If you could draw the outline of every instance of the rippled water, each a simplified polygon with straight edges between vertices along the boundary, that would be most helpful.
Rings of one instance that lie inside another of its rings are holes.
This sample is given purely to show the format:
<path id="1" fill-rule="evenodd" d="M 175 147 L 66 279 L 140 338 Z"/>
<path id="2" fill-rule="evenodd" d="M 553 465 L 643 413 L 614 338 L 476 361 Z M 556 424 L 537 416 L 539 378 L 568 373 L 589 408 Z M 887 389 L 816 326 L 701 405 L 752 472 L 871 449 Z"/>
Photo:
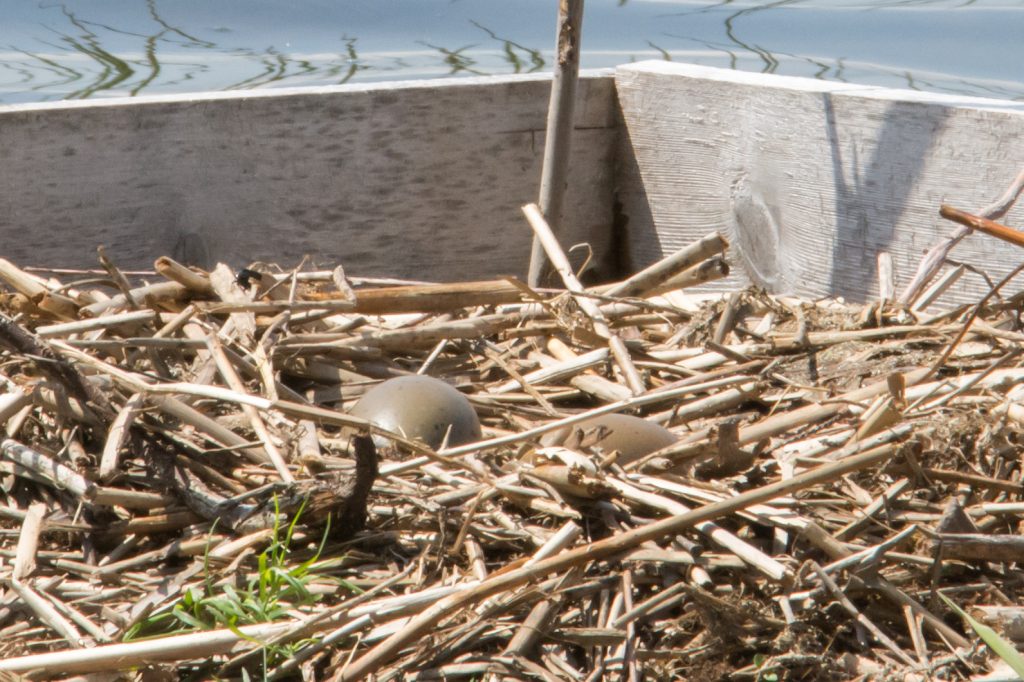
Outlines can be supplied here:
<path id="1" fill-rule="evenodd" d="M 24 102 L 106 96 L 324 84 L 461 75 L 525 72 L 550 69 L 557 0 L 67 0 L 6 0 L 0 8 L 0 102 Z M 583 34 L 583 67 L 599 67 L 652 58 L 863 83 L 1024 100 L 1024 0 L 780 0 L 773 2 L 674 0 L 587 0 Z"/>

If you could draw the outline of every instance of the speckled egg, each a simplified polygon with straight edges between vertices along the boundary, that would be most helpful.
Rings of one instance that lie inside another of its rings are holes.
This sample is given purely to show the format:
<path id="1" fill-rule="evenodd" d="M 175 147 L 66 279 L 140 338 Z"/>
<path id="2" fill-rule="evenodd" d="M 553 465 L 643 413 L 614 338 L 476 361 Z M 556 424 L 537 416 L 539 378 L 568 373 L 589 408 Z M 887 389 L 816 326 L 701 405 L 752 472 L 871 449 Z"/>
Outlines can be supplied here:
<path id="1" fill-rule="evenodd" d="M 605 452 L 618 451 L 620 455 L 620 464 L 634 461 L 674 443 L 678 440 L 677 436 L 659 424 L 631 415 L 612 413 L 595 417 L 571 426 L 551 432 L 542 438 L 542 445 L 563 445 L 575 429 L 590 430 L 602 427 L 608 430 L 608 435 L 595 445 Z"/>

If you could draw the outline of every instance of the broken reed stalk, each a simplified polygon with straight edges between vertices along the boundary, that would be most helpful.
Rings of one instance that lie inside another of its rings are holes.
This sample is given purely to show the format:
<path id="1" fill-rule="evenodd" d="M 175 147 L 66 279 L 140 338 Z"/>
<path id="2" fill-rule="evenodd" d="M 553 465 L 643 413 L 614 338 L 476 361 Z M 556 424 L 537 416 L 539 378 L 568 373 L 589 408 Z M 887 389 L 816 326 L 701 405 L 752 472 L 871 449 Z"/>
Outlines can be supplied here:
<path id="1" fill-rule="evenodd" d="M 51 674 L 62 673 L 89 673 L 128 669 L 159 662 L 205 658 L 226 652 L 238 645 L 269 639 L 291 627 L 292 623 L 270 623 L 257 625 L 244 626 L 228 630 L 218 630 L 167 637 L 145 641 L 107 645 L 81 649 L 10 658 L 0 660 L 0 671 L 23 673 L 44 670 Z"/>
<path id="2" fill-rule="evenodd" d="M 694 672 L 679 651 L 700 645 L 707 661 L 723 662 L 732 654 L 696 639 L 717 612 L 747 625 L 751 650 L 764 652 L 784 624 L 770 613 L 775 604 L 748 591 L 750 608 L 737 609 L 726 592 L 744 584 L 774 595 L 788 623 L 815 623 L 815 610 L 831 598 L 813 574 L 793 570 L 820 548 L 834 561 L 822 570 L 845 588 L 850 605 L 835 625 L 875 613 L 863 601 L 882 598 L 907 620 L 875 621 L 898 647 L 962 646 L 967 640 L 918 600 L 929 589 L 978 591 L 983 580 L 1017 599 L 1016 585 L 983 565 L 972 568 L 977 585 L 944 571 L 928 577 L 941 560 L 907 541 L 915 533 L 948 537 L 952 551 L 989 559 L 1017 557 L 1019 543 L 1007 541 L 1023 508 L 1015 458 L 994 457 L 968 443 L 1012 444 L 1018 419 L 1024 421 L 1024 370 L 1014 349 L 1023 339 L 1003 306 L 982 306 L 911 325 L 899 306 L 865 308 L 771 297 L 754 290 L 708 303 L 679 291 L 661 300 L 530 289 L 513 280 L 431 285 L 357 281 L 336 270 L 267 276 L 259 288 L 238 289 L 231 271 L 218 267 L 205 294 L 193 286 L 183 298 L 106 307 L 99 316 L 24 308 L 23 317 L 0 326 L 5 347 L 0 414 L 12 440 L 36 454 L 32 470 L 3 456 L 0 471 L 14 480 L 0 491 L 0 516 L 22 527 L 0 545 L 23 589 L 0 601 L 0 620 L 25 613 L 35 629 L 12 630 L 11 653 L 34 651 L 44 637 L 66 648 L 118 639 L 129 625 L 169 612 L 182 596 L 253 572 L 276 523 L 286 521 L 309 489 L 311 509 L 321 510 L 367 458 L 350 441 L 351 432 L 390 437 L 367 509 L 369 529 L 348 542 L 327 540 L 328 574 L 370 589 L 389 584 L 402 595 L 349 604 L 351 596 L 318 578 L 319 603 L 297 605 L 273 641 L 288 645 L 324 629 L 328 645 L 302 647 L 294 661 L 262 673 L 273 680 L 305 664 L 339 674 L 342 662 L 325 660 L 340 645 L 392 676 L 411 669 L 449 674 L 470 662 L 515 674 L 580 676 L 566 642 L 593 650 L 592 669 L 678 678 Z M 456 382 L 483 420 L 484 439 L 435 451 L 347 414 L 350 404 L 381 379 L 417 371 Z M 566 426 L 616 411 L 668 426 L 677 443 L 645 460 L 606 448 L 602 430 Z M 797 493 L 753 501 L 744 497 L 887 447 L 913 432 L 922 436 L 902 465 L 850 471 L 834 486 L 831 473 Z M 472 606 L 475 617 L 438 629 L 431 651 L 388 641 L 406 616 L 444 620 L 461 606 Z M 975 530 L 932 529 L 931 508 L 920 503 L 925 485 L 930 495 L 967 494 Z M 219 675 L 259 672 L 259 649 L 217 631 Z M 864 648 L 838 629 L 813 665 L 855 650 L 863 661 L 912 667 L 872 641 Z M 602 323 L 624 343 L 648 390 L 634 397 L 608 339 L 592 332 Z M 288 556 L 303 562 L 319 545 L 319 528 L 308 516 L 299 521 Z M 645 298 L 715 264 L 713 255 L 655 285 L 626 279 Z M 38 279 L 35 283 L 85 306 L 102 300 L 103 294 Z M 746 500 L 726 520 L 699 516 L 734 499 Z M 179 671 L 203 665 L 193 649 L 175 649 Z M 98 648 L 91 655 L 116 668 L 120 650 Z M 145 661 L 148 643 L 139 642 L 126 660 Z M 683 571 L 693 586 L 663 592 Z M 597 306 L 597 321 L 582 319 L 584 299 Z M 931 383 L 913 383 L 934 365 L 939 373 Z M 22 505 L 45 504 L 39 523 Z M 534 626 L 551 628 L 541 649 Z M 415 571 L 425 557 L 441 571 Z M 687 479 L 657 474 L 677 466 Z M 68 671 L 98 664 L 77 658 Z"/>
<path id="3" fill-rule="evenodd" d="M 726 239 L 716 232 L 705 237 L 636 273 L 620 283 L 607 288 L 602 287 L 597 289 L 604 295 L 614 297 L 646 297 L 680 274 L 709 259 L 724 252 L 729 247 Z"/>
<path id="4" fill-rule="evenodd" d="M 340 671 L 334 680 L 358 680 L 376 672 L 402 649 L 461 608 L 502 591 L 511 589 L 554 572 L 560 572 L 585 562 L 599 560 L 642 544 L 676 534 L 701 522 L 714 520 L 741 510 L 751 505 L 772 500 L 815 485 L 835 480 L 846 474 L 879 464 L 893 457 L 900 446 L 890 443 L 852 457 L 811 470 L 788 479 L 742 493 L 734 497 L 628 531 L 560 554 L 528 567 L 495 576 L 440 601 L 413 618 L 402 629 Z"/>
<path id="5" fill-rule="evenodd" d="M 567 289 L 575 293 L 584 293 L 585 289 L 576 277 L 567 258 L 558 241 L 540 210 L 534 203 L 523 207 L 523 211 L 536 237 L 553 265 L 562 278 Z M 577 297 L 577 303 L 593 323 L 595 331 L 601 337 L 607 339 L 612 354 L 623 373 L 630 388 L 635 396 L 644 392 L 643 382 L 630 357 L 629 352 L 622 340 L 610 330 L 607 319 L 596 304 L 588 297 Z"/>
<path id="6" fill-rule="evenodd" d="M 561 224 L 564 198 L 568 183 L 569 165 L 581 47 L 581 33 L 584 8 L 584 0 L 560 0 L 557 23 L 554 71 L 547 119 L 543 165 L 538 203 L 542 214 L 550 225 L 557 231 Z M 544 250 L 539 240 L 536 236 L 532 241 L 527 283 L 534 290 L 544 281 L 546 272 Z"/>
<path id="7" fill-rule="evenodd" d="M 970 234 L 971 228 L 965 225 L 954 232 L 951 236 L 932 247 L 922 259 L 912 280 L 905 288 L 899 298 L 900 304 L 912 305 L 941 269 L 951 251 L 956 245 Z M 1007 213 L 1024 190 L 1024 171 L 1020 171 L 1002 195 L 991 204 L 979 210 L 978 214 L 990 220 L 997 220 Z"/>

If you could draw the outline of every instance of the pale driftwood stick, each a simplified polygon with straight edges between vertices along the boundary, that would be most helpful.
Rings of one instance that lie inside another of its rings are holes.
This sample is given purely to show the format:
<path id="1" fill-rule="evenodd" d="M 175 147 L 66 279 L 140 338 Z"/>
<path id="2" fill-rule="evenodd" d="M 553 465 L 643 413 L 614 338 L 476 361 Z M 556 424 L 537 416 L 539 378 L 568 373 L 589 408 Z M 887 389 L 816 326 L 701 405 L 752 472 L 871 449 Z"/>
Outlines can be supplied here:
<path id="1" fill-rule="evenodd" d="M 143 405 L 144 397 L 142 393 L 134 393 L 126 402 L 111 423 L 101 456 L 98 475 L 99 481 L 109 481 L 117 472 L 119 468 L 119 453 L 128 436 L 131 425 Z"/>
<path id="2" fill-rule="evenodd" d="M 815 347 L 834 345 L 854 341 L 861 341 L 865 342 L 898 337 L 910 336 L 916 334 L 936 334 L 947 333 L 955 329 L 959 329 L 959 325 L 937 327 L 930 325 L 900 325 L 902 326 L 882 327 L 860 330 L 817 332 L 808 332 L 802 340 L 800 334 L 782 334 L 771 338 L 772 343 L 776 350 L 801 350 L 808 346 Z"/>
<path id="3" fill-rule="evenodd" d="M 322 462 L 322 455 L 318 433 L 316 425 L 312 420 L 304 419 L 298 422 L 299 434 L 297 440 L 297 450 L 300 463 L 301 462 L 315 471 L 317 466 Z"/>
<path id="4" fill-rule="evenodd" d="M 519 324 L 520 319 L 512 315 L 487 315 L 473 318 L 454 320 L 405 329 L 381 330 L 350 335 L 348 339 L 334 343 L 322 344 L 324 348 L 334 347 L 340 350 L 349 347 L 378 347 L 385 350 L 407 351 L 412 349 L 431 348 L 444 339 L 473 339 L 494 334 Z M 278 349 L 291 350 L 292 346 L 282 343 Z"/>
<path id="5" fill-rule="evenodd" d="M 712 340 L 716 344 L 722 344 L 737 322 L 737 318 L 739 314 L 739 310 L 742 300 L 742 296 L 741 292 L 733 292 L 728 298 L 715 329 Z"/>
<path id="6" fill-rule="evenodd" d="M 748 377 L 742 375 L 727 379 L 731 384 L 734 380 L 738 385 L 734 388 L 727 388 L 704 398 L 691 401 L 668 410 L 652 414 L 647 418 L 651 421 L 663 424 L 682 424 L 693 420 L 705 418 L 734 408 L 756 397 L 762 390 L 762 384 L 754 381 L 747 381 Z"/>
<path id="7" fill-rule="evenodd" d="M 697 522 L 693 527 L 709 538 L 770 578 L 778 582 L 785 581 L 794 578 L 791 570 L 712 521 Z M 670 515 L 678 515 L 690 512 L 691 508 L 679 502 L 663 496 L 642 491 L 624 481 L 610 477 L 606 480 L 625 499 L 661 510 Z"/>
<path id="8" fill-rule="evenodd" d="M 25 272 L 5 259 L 0 258 L 0 280 L 6 283 L 12 288 L 26 297 L 41 310 L 63 319 L 75 319 L 79 307 L 78 302 L 67 296 L 52 290 L 45 280 Z"/>
<path id="9" fill-rule="evenodd" d="M 74 319 L 77 315 L 79 303 L 73 299 L 53 291 L 47 291 L 32 299 L 33 303 L 41 310 L 61 319 L 67 320 Z"/>
<path id="10" fill-rule="evenodd" d="M 307 301 L 293 301 L 282 300 L 278 301 L 241 301 L 237 302 L 197 301 L 193 302 L 197 309 L 207 313 L 216 314 L 235 314 L 239 313 L 274 314 L 284 312 L 331 312 L 342 313 L 355 311 L 355 303 L 351 301 L 341 300 Z"/>
<path id="11" fill-rule="evenodd" d="M 643 393 L 644 387 L 638 371 L 633 364 L 628 351 L 620 337 L 611 332 L 607 320 L 596 304 L 588 297 L 576 297 L 577 302 L 585 314 L 592 320 L 595 331 L 598 335 L 608 340 L 610 350 L 634 395 Z M 584 288 L 577 278 L 557 239 L 546 222 L 539 208 L 534 204 L 528 204 L 522 209 L 531 227 L 555 269 L 560 275 L 567 289 L 576 293 L 584 293 Z"/>
<path id="12" fill-rule="evenodd" d="M 248 418 L 254 431 L 261 441 L 269 459 L 284 482 L 291 483 L 295 480 L 289 469 L 280 450 L 274 442 L 271 434 L 258 410 L 253 405 L 241 404 L 242 410 Z M 207 346 L 222 377 L 232 390 L 242 394 L 246 393 L 246 387 L 239 377 L 216 337 L 212 335 L 207 340 Z"/>
<path id="13" fill-rule="evenodd" d="M 19 465 L 43 477 L 59 490 L 65 490 L 78 499 L 85 501 L 91 501 L 95 495 L 96 486 L 73 470 L 51 458 L 28 447 L 12 439 L 5 439 L 0 445 L 0 454 Z"/>
<path id="14" fill-rule="evenodd" d="M 618 534 L 606 539 L 570 550 L 531 566 L 492 576 L 481 583 L 469 586 L 441 599 L 412 619 L 399 631 L 339 672 L 335 680 L 361 680 L 378 670 L 408 645 L 422 637 L 441 620 L 465 606 L 503 591 L 511 589 L 554 572 L 561 572 L 589 561 L 602 559 L 633 548 L 647 542 L 673 536 L 698 523 L 715 519 L 737 512 L 749 506 L 835 480 L 848 473 L 865 469 L 890 459 L 899 450 L 897 445 L 885 445 L 858 455 L 799 474 L 789 479 L 751 490 L 725 500 Z"/>
<path id="15" fill-rule="evenodd" d="M 904 605 L 903 610 L 903 617 L 907 622 L 907 630 L 910 634 L 910 640 L 914 646 L 914 651 L 917 655 L 917 659 L 921 665 L 927 668 L 932 667 L 928 659 L 928 643 L 924 637 L 924 629 L 920 626 L 923 619 L 908 606 Z"/>
<path id="16" fill-rule="evenodd" d="M 81 612 L 68 603 L 59 599 L 55 595 L 44 592 L 45 596 L 49 597 L 49 601 L 56 611 L 62 615 L 72 623 L 88 633 L 95 641 L 103 642 L 107 642 L 111 641 L 111 637 L 104 632 L 103 630 Z"/>
<path id="17" fill-rule="evenodd" d="M 710 234 L 651 265 L 620 283 L 607 287 L 595 289 L 606 296 L 630 297 L 646 297 L 652 291 L 681 273 L 728 249 L 728 241 L 716 232 Z"/>
<path id="18" fill-rule="evenodd" d="M 627 399 L 631 396 L 629 389 L 607 379 L 592 372 L 583 372 L 569 379 L 572 385 L 582 391 L 609 402 Z M 580 357 L 566 344 L 557 337 L 551 337 L 547 343 L 547 348 L 557 360 L 570 363 Z"/>
<path id="19" fill-rule="evenodd" d="M 0 279 L 16 291 L 21 293 L 30 299 L 49 291 L 48 287 L 43 284 L 44 280 L 36 276 L 27 273 L 6 259 L 0 258 Z"/>
<path id="20" fill-rule="evenodd" d="M 248 304 L 252 302 L 251 298 L 239 285 L 236 281 L 235 275 L 227 265 L 219 263 L 210 274 L 211 285 L 216 295 L 224 302 L 230 304 Z M 256 328 L 255 315 L 251 312 L 234 312 L 229 315 L 232 322 L 244 345 L 249 346 L 255 339 Z"/>
<path id="21" fill-rule="evenodd" d="M 938 273 L 953 247 L 972 232 L 968 226 L 962 226 L 946 239 L 932 247 L 921 261 L 913 279 L 907 286 L 899 299 L 901 303 L 908 305 L 913 303 L 921 291 Z M 997 220 L 1007 213 L 1024 189 L 1024 171 L 1021 171 L 1016 177 L 1001 197 L 991 204 L 979 210 L 977 214 L 992 220 Z"/>
<path id="22" fill-rule="evenodd" d="M 582 371 L 597 366 L 606 361 L 609 355 L 609 348 L 600 348 L 572 358 L 566 358 L 559 362 L 523 375 L 523 379 L 532 384 L 540 384 L 561 381 L 577 374 Z M 489 391 L 489 393 L 496 394 L 506 393 L 517 390 L 520 384 L 515 380 L 510 380 Z"/>
<path id="23" fill-rule="evenodd" d="M 894 400 L 892 395 L 880 395 L 871 403 L 869 407 L 860 418 L 860 425 L 853 437 L 860 439 L 873 435 L 888 428 L 902 419 L 905 403 L 898 403 Z"/>
<path id="24" fill-rule="evenodd" d="M 908 666 L 914 666 L 917 662 L 904 651 L 887 635 L 870 620 L 859 611 L 827 573 L 824 572 L 818 564 L 812 561 L 810 565 L 819 579 L 828 589 L 840 604 L 858 623 L 864 627 L 880 642 Z"/>
<path id="25" fill-rule="evenodd" d="M 20 389 L 14 387 L 10 392 L 0 395 L 0 425 L 4 425 L 13 417 L 25 407 L 31 404 L 32 400 L 30 396 Z"/>
<path id="26" fill-rule="evenodd" d="M 914 302 L 911 308 L 914 311 L 923 312 L 954 284 L 959 280 L 966 271 L 966 267 L 961 264 L 950 270 L 940 277 L 919 296 Z"/>
<path id="27" fill-rule="evenodd" d="M 159 300 L 180 300 L 187 297 L 188 289 L 176 282 L 160 282 L 155 284 L 142 286 L 131 290 L 132 296 L 140 301 L 149 298 Z M 121 307 L 127 304 L 127 299 L 123 294 L 119 294 L 107 300 L 97 302 L 81 308 L 79 312 L 82 317 L 88 317 L 100 315 L 110 310 Z"/>
<path id="28" fill-rule="evenodd" d="M 162 256 L 154 262 L 154 268 L 161 275 L 170 280 L 179 283 L 197 295 L 209 295 L 213 293 L 213 289 L 209 277 L 191 269 L 166 256 Z"/>
<path id="29" fill-rule="evenodd" d="M 557 606 L 553 600 L 546 599 L 537 603 L 526 618 L 520 625 L 504 650 L 504 655 L 513 655 L 526 656 L 530 654 L 537 643 L 545 633 L 556 613 Z"/>
<path id="30" fill-rule="evenodd" d="M 46 504 L 40 503 L 34 503 L 29 506 L 22 524 L 14 562 L 11 573 L 11 580 L 21 580 L 29 576 L 35 570 L 35 561 L 39 538 L 42 528 L 43 518 L 47 510 Z"/>
<path id="31" fill-rule="evenodd" d="M 28 585 L 16 579 L 10 579 L 11 587 L 21 599 L 43 623 L 53 630 L 75 647 L 81 647 L 86 644 L 86 640 L 73 624 L 63 617 L 48 600 L 36 592 Z M 4 662 L 0 660 L 0 670 L 4 670 Z M 28 672 L 28 670 L 16 669 L 11 671 Z"/>
<path id="32" fill-rule="evenodd" d="M 895 273 L 893 260 L 891 255 L 887 252 L 880 252 L 877 256 L 877 267 L 879 286 L 879 299 L 883 304 L 887 302 L 895 299 Z"/>
<path id="33" fill-rule="evenodd" d="M 909 473 L 921 472 L 929 479 L 952 483 L 965 483 L 974 487 L 986 488 L 1014 495 L 1021 495 L 1024 491 L 1024 484 L 1015 480 L 1007 480 L 974 474 L 963 471 L 948 471 L 944 469 L 937 469 L 930 467 L 924 467 L 913 469 L 907 467 L 903 470 Z"/>
<path id="34" fill-rule="evenodd" d="M 1002 195 L 991 204 L 980 209 L 978 214 L 992 220 L 998 220 L 1004 216 L 1013 206 L 1023 191 L 1024 193 L 1024 171 L 1021 171 Z"/>
<path id="35" fill-rule="evenodd" d="M 97 248 L 97 255 L 101 265 L 124 297 L 128 305 L 133 311 L 140 307 L 137 301 L 131 293 L 131 288 L 124 275 L 108 257 L 105 250 L 104 246 L 100 245 Z"/>
<path id="36" fill-rule="evenodd" d="M 94 491 L 93 504 L 107 506 L 119 506 L 128 509 L 134 509 L 145 510 L 168 507 L 178 501 L 178 497 L 150 492 L 130 490 L 101 486 L 97 486 Z"/>
<path id="37" fill-rule="evenodd" d="M 571 546 L 582 533 L 582 528 L 574 522 L 570 520 L 565 523 L 553 536 L 522 565 L 529 566 L 558 553 Z"/>
<path id="38" fill-rule="evenodd" d="M 646 293 L 647 296 L 657 296 L 682 289 L 686 289 L 729 277 L 729 265 L 723 257 L 715 256 L 682 271 L 677 275 L 666 280 Z"/>
<path id="39" fill-rule="evenodd" d="M 641 682 L 635 655 L 636 647 L 636 624 L 631 620 L 625 626 L 626 636 L 613 655 L 613 659 L 617 659 L 621 661 L 624 668 L 623 678 L 631 682 Z M 634 583 L 632 569 L 627 569 L 621 572 L 621 582 L 620 593 L 622 597 L 622 611 L 616 614 L 615 621 L 620 618 L 623 612 L 628 612 L 634 609 L 633 595 Z"/>
<path id="40" fill-rule="evenodd" d="M 763 525 L 798 531 L 802 531 L 810 521 L 779 506 L 758 504 L 749 506 L 745 511 L 738 513 L 741 517 Z M 634 483 L 656 490 L 666 491 L 701 504 L 706 504 L 721 501 L 726 495 L 699 487 L 688 485 L 661 477 L 638 476 Z M 784 501 L 776 500 L 777 505 L 781 505 Z"/>
<path id="41" fill-rule="evenodd" d="M 561 224 L 563 201 L 568 182 L 569 163 L 581 45 L 581 32 L 584 4 L 583 0 L 560 0 L 556 36 L 556 57 L 547 119 L 543 165 L 538 203 L 543 216 L 557 230 Z M 536 237 L 532 243 L 528 275 L 528 285 L 533 288 L 538 287 L 544 278 L 545 270 L 544 249 Z"/>
<path id="42" fill-rule="evenodd" d="M 130 312 L 120 313 L 57 324 L 37 327 L 34 332 L 41 337 L 60 337 L 72 334 L 104 329 L 123 324 L 140 324 L 159 320 L 159 314 L 151 310 L 135 310 Z"/>
<path id="43" fill-rule="evenodd" d="M 362 289 L 355 292 L 354 309 L 356 313 L 379 315 L 383 314 L 429 312 L 447 312 L 470 307 L 516 303 L 523 298 L 522 286 L 503 279 L 432 285 Z"/>
<path id="44" fill-rule="evenodd" d="M 519 383 L 525 393 L 532 397 L 542 410 L 552 417 L 560 416 L 559 412 L 544 395 L 528 382 L 524 380 L 522 376 L 514 366 L 504 358 L 500 349 L 493 343 L 485 341 L 479 344 L 482 354 L 503 370 L 506 374 Z"/>
<path id="45" fill-rule="evenodd" d="M 614 401 L 626 399 L 632 394 L 628 388 L 597 375 L 581 374 L 569 380 L 572 386 L 582 392 L 593 396 L 604 401 Z"/>
<path id="46" fill-rule="evenodd" d="M 163 339 L 171 337 L 179 331 L 190 322 L 196 311 L 195 306 L 190 304 L 173 316 L 158 330 L 153 334 L 151 338 L 156 339 Z"/>
<path id="47" fill-rule="evenodd" d="M 228 652 L 238 646 L 257 646 L 252 642 L 268 639 L 291 627 L 293 623 L 274 623 L 239 627 L 235 630 L 218 630 L 167 637 L 124 644 L 114 644 L 84 649 L 40 654 L 0 660 L 0 670 L 19 673 L 46 670 L 48 674 L 101 672 L 134 668 L 157 662 L 206 658 Z"/>

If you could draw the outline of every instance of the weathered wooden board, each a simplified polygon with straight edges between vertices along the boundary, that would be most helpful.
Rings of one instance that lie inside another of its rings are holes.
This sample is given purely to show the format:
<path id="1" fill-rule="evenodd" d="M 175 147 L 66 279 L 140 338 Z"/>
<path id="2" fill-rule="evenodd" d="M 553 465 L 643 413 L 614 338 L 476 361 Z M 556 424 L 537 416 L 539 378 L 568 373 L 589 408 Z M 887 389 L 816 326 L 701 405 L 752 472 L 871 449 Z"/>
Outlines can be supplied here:
<path id="1" fill-rule="evenodd" d="M 498 274 L 525 274 L 532 235 L 519 206 L 537 200 L 550 76 L 518 76 L 196 95 L 0 107 L 0 255 L 23 265 L 74 267 L 96 264 L 95 247 L 101 243 L 121 267 L 149 267 L 157 256 L 169 254 L 207 265 L 220 260 L 237 266 L 257 259 L 293 266 L 307 253 L 323 264 L 343 263 L 353 274 L 379 274 L 441 280 L 484 278 Z M 612 171 L 617 119 L 611 73 L 592 73 L 582 78 L 571 164 L 574 170 L 566 203 L 566 244 L 590 241 L 600 262 L 607 250 L 613 212 Z"/>
<path id="2" fill-rule="evenodd" d="M 736 275 L 726 286 L 749 280 L 775 291 L 812 296 L 835 294 L 861 301 L 877 293 L 876 259 L 881 251 L 893 255 L 899 291 L 911 278 L 923 252 L 956 227 L 937 216 L 942 201 L 973 211 L 997 198 L 1024 166 L 1024 103 L 938 95 L 648 61 L 618 68 L 615 80 L 626 130 L 621 151 L 619 189 L 633 267 L 639 267 L 714 230 L 721 230 L 732 240 Z M 980 235 L 971 235 L 951 255 L 998 277 L 1022 260 L 1024 252 Z M 971 273 L 944 300 L 972 299 L 988 287 L 980 276 Z M 1024 229 L 1024 206 L 1018 206 L 1003 220 Z"/>

